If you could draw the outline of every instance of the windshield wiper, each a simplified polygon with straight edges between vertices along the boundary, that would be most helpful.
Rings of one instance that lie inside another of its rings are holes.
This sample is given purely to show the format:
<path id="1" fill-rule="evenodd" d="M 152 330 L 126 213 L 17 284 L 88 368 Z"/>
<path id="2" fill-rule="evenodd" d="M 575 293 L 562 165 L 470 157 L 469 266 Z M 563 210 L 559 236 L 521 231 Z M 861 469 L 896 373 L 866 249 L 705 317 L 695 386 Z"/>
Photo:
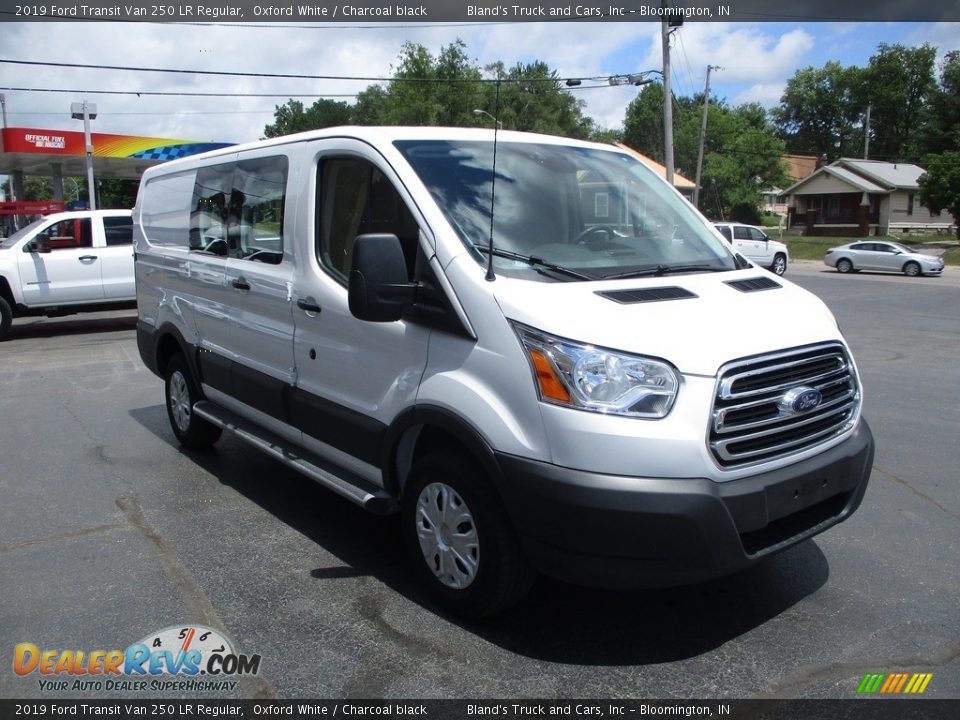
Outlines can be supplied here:
<path id="1" fill-rule="evenodd" d="M 710 265 L 666 265 L 660 264 L 655 267 L 615 274 L 605 275 L 600 278 L 604 280 L 649 277 L 659 277 L 670 274 L 690 272 L 725 272 L 730 270 L 728 268 L 718 267 Z"/>
<path id="2" fill-rule="evenodd" d="M 483 253 L 491 253 L 495 256 L 510 259 L 521 261 L 526 263 L 540 272 L 540 268 L 547 270 L 573 278 L 583 280 L 593 280 L 595 278 L 571 269 L 551 263 L 541 258 L 534 256 L 530 256 L 494 247 L 494 248 L 475 244 L 474 248 Z"/>

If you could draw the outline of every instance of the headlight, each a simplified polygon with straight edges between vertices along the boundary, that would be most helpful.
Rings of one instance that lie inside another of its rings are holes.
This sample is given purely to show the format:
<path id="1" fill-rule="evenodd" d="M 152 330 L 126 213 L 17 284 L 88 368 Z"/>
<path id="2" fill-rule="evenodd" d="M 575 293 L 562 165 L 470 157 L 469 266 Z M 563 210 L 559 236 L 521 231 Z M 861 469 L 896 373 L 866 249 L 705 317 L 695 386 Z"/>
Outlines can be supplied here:
<path id="1" fill-rule="evenodd" d="M 514 327 L 529 359 L 541 401 L 588 411 L 644 418 L 663 418 L 669 413 L 676 397 L 679 381 L 673 369 L 661 361 L 612 351 L 559 338 L 514 322 Z"/>

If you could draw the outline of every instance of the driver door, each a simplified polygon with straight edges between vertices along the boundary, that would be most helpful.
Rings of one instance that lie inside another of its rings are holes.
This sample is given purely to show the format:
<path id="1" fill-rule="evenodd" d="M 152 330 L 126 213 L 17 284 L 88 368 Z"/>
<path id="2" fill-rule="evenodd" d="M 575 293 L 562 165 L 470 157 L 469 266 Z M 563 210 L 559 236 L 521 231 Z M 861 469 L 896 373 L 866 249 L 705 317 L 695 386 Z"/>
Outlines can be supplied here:
<path id="1" fill-rule="evenodd" d="M 93 248 L 91 219 L 87 217 L 54 222 L 40 230 L 35 237 L 50 252 L 19 252 L 18 263 L 24 302 L 27 306 L 48 306 L 98 301 L 103 299 L 101 248 Z"/>

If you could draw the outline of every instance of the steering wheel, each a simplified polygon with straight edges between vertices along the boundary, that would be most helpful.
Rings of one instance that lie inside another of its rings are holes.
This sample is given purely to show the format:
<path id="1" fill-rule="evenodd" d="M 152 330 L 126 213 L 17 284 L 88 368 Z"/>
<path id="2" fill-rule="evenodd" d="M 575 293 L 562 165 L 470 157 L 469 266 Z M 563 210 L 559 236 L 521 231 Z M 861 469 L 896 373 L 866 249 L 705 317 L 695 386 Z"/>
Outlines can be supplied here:
<path id="1" fill-rule="evenodd" d="M 595 244 L 601 244 L 609 242 L 618 235 L 614 227 L 607 225 L 596 225 L 585 229 L 574 238 L 574 244 L 579 246 Z M 590 239 L 596 235 L 604 235 L 594 240 Z"/>

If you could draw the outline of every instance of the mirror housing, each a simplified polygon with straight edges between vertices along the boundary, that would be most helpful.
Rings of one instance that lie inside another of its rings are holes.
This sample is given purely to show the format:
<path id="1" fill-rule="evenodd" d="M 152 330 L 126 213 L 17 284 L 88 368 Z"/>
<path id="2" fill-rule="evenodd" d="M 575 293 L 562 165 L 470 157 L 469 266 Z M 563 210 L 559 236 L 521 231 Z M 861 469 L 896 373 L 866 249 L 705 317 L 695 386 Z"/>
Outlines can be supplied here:
<path id="1" fill-rule="evenodd" d="M 34 253 L 50 253 L 51 249 L 49 243 L 49 238 L 44 234 L 39 234 L 24 245 L 23 252 Z"/>
<path id="2" fill-rule="evenodd" d="M 400 319 L 405 308 L 413 304 L 416 298 L 417 284 L 408 282 L 407 266 L 398 237 L 392 234 L 366 234 L 356 237 L 354 242 L 348 289 L 348 301 L 351 314 L 358 319 L 373 322 L 392 322 Z"/>

